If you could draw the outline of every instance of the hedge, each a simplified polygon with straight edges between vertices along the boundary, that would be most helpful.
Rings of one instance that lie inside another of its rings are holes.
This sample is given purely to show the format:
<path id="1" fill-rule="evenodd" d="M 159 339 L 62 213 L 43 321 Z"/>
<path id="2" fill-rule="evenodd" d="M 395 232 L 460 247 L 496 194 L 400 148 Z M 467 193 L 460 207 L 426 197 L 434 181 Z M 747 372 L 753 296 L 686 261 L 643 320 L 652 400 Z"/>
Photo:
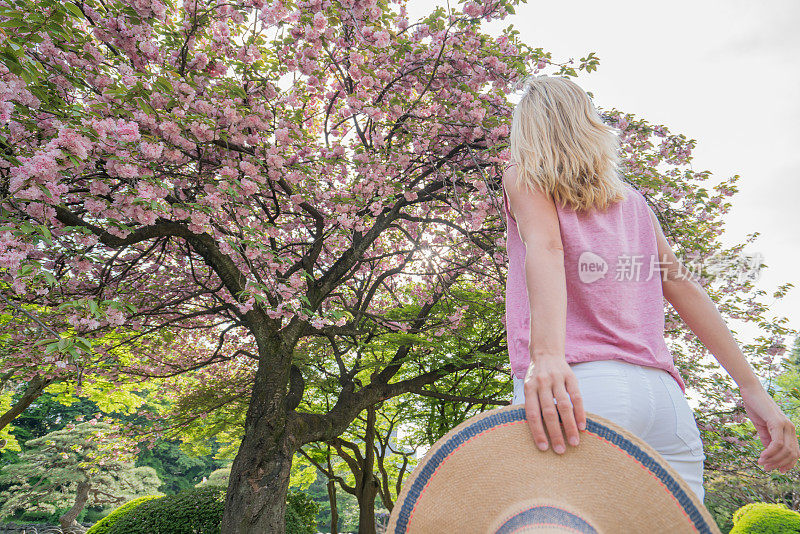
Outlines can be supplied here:
<path id="1" fill-rule="evenodd" d="M 92 527 L 86 534 L 220 534 L 220 525 L 224 509 L 226 486 L 208 485 L 183 491 L 174 495 L 142 497 L 129 502 L 112 512 L 105 518 Z M 316 534 L 316 520 L 320 505 L 303 492 L 290 491 L 287 496 L 286 523 L 286 534 Z"/>
<path id="2" fill-rule="evenodd" d="M 775 534 L 800 533 L 800 513 L 789 509 L 785 504 L 751 503 L 738 509 L 733 516 L 734 525 L 729 534 Z"/>

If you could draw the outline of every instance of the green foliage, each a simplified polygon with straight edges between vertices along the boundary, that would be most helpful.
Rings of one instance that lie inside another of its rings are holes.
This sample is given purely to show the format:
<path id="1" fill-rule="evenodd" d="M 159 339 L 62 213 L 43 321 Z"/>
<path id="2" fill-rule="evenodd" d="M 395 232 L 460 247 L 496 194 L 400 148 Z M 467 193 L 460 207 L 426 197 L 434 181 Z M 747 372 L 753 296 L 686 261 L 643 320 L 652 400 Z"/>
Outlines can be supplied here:
<path id="1" fill-rule="evenodd" d="M 114 510 L 105 517 L 89 528 L 86 534 L 108 534 L 115 523 L 123 516 L 142 504 L 151 500 L 160 498 L 162 496 L 154 495 L 140 497 L 127 502 Z"/>
<path id="2" fill-rule="evenodd" d="M 734 512 L 732 518 L 734 523 L 738 523 L 744 515 L 750 513 L 753 509 L 758 507 L 760 503 L 749 503 L 741 507 Z"/>
<path id="3" fill-rule="evenodd" d="M 201 488 L 193 488 L 182 492 L 146 502 L 120 517 L 114 525 L 109 529 L 108 534 L 219 534 L 225 499 L 225 488 L 221 486 L 208 486 Z"/>
<path id="4" fill-rule="evenodd" d="M 14 427 L 11 425 L 7 425 L 0 430 L 0 455 L 4 451 L 18 452 L 22 451 L 20 445 L 14 434 L 11 432 Z M 11 408 L 13 392 L 10 391 L 6 392 L 0 393 L 0 413 L 6 413 Z"/>
<path id="5" fill-rule="evenodd" d="M 215 470 L 208 475 L 207 479 L 196 484 L 195 487 L 200 487 L 212 485 L 224 486 L 227 487 L 229 480 L 230 473 L 231 469 L 230 467 L 226 467 Z"/>
<path id="6" fill-rule="evenodd" d="M 318 473 L 315 479 L 304 492 L 308 494 L 319 506 L 319 511 L 317 515 L 317 532 L 330 532 L 331 516 L 331 511 L 326 478 Z M 338 517 L 337 527 L 339 532 L 349 532 L 358 530 L 359 509 L 357 500 L 355 496 L 337 488 L 336 498 Z M 290 491 L 298 489 L 290 486 Z M 349 473 L 343 469 L 343 473 Z"/>
<path id="7" fill-rule="evenodd" d="M 295 491 L 290 491 L 287 495 L 286 524 L 286 534 L 314 534 L 317 532 L 316 525 L 316 520 L 320 507 L 309 495 L 303 492 Z"/>
<path id="8" fill-rule="evenodd" d="M 737 510 L 733 515 L 734 526 L 729 534 L 773 534 L 800 533 L 800 513 L 789 509 L 785 504 L 757 503 L 750 503 Z"/>
<path id="9" fill-rule="evenodd" d="M 303 455 L 296 453 L 293 458 L 290 477 L 289 487 L 301 490 L 306 491 L 312 483 L 316 480 L 318 472 L 316 467 Z"/>
<path id="10" fill-rule="evenodd" d="M 732 517 L 735 507 L 733 507 L 723 498 L 719 497 L 707 487 L 705 495 L 704 503 L 709 512 L 712 516 L 716 524 L 722 532 L 729 532 L 733 526 Z"/>
<path id="11" fill-rule="evenodd" d="M 227 463 L 217 460 L 210 456 L 193 456 L 185 452 L 180 441 L 158 439 L 152 449 L 142 448 L 136 461 L 136 466 L 148 466 L 154 469 L 163 483 L 158 490 L 166 494 L 174 494 L 197 485 L 197 482 L 210 475 L 215 470 L 221 468 Z M 215 482 L 209 481 L 213 485 L 227 485 L 227 481 L 220 481 Z M 218 450 L 219 444 L 213 443 L 212 450 Z"/>
<path id="12" fill-rule="evenodd" d="M 8 431 L 14 443 L 24 444 L 30 440 L 41 437 L 51 432 L 62 430 L 69 422 L 76 421 L 78 417 L 82 416 L 87 419 L 94 415 L 98 412 L 96 404 L 89 400 L 74 398 L 65 403 L 60 402 L 52 384 L 45 392 L 9 425 L 3 429 L 3 433 Z M 13 444 L 9 444 L 0 454 L 0 465 L 5 465 L 16 462 L 19 455 L 14 452 L 23 452 L 23 447 L 13 448 Z M 21 392 L 9 391 L 0 396 L 0 409 L 6 410 L 22 396 Z"/>
<path id="13" fill-rule="evenodd" d="M 222 393 L 229 387 L 228 377 L 220 376 L 199 377 L 186 376 L 182 378 L 186 393 L 171 406 L 179 420 L 185 420 L 181 437 L 181 449 L 190 456 L 206 456 L 212 453 L 215 460 L 232 461 L 235 457 L 243 436 L 244 420 L 247 409 L 246 401 L 237 394 Z M 202 417 L 192 416 L 203 413 Z"/>
<path id="14" fill-rule="evenodd" d="M 76 393 L 75 384 L 71 382 L 58 382 L 48 387 L 48 392 L 58 395 L 54 400 L 66 406 L 68 406 L 75 402 L 85 399 L 94 403 L 98 410 L 104 413 L 136 414 L 141 406 L 145 403 L 145 398 L 135 392 L 142 388 L 141 384 L 133 381 L 125 383 L 119 381 L 113 382 L 99 375 L 81 386 L 80 396 Z"/>
<path id="15" fill-rule="evenodd" d="M 96 532 L 89 530 L 88 534 L 220 534 L 220 525 L 224 508 L 226 487 L 222 486 L 209 485 L 183 491 L 177 494 L 156 498 L 150 497 L 129 508 L 125 509 L 131 502 L 111 513 L 117 516 L 108 528 Z M 287 496 L 286 527 L 286 534 L 314 534 L 316 530 L 316 519 L 320 506 L 307 494 L 297 491 L 290 491 Z"/>
<path id="16" fill-rule="evenodd" d="M 0 493 L 0 513 L 5 516 L 22 509 L 28 512 L 41 511 L 53 514 L 71 507 L 75 501 L 76 491 L 81 483 L 88 483 L 91 490 L 86 505 L 100 505 L 155 493 L 161 482 L 153 469 L 148 467 L 134 467 L 132 455 L 124 451 L 109 437 L 113 430 L 109 423 L 92 421 L 70 426 L 65 428 L 25 442 L 25 451 L 19 455 L 15 463 L 4 466 L 0 474 L 0 483 L 9 485 Z"/>

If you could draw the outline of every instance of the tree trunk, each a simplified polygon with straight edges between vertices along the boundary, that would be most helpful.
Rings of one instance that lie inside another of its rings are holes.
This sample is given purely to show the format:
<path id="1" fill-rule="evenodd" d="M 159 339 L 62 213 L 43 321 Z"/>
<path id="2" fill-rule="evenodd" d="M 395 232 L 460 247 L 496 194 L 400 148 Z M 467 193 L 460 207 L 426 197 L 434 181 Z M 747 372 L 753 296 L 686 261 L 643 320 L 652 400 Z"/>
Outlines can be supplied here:
<path id="1" fill-rule="evenodd" d="M 45 379 L 38 374 L 26 384 L 24 393 L 20 399 L 15 403 L 4 413 L 0 415 L 0 429 L 4 428 L 27 409 L 33 402 L 41 396 L 46 387 L 55 381 L 55 378 Z"/>
<path id="2" fill-rule="evenodd" d="M 330 530 L 330 534 L 338 534 L 338 514 L 336 490 L 336 485 L 335 480 L 332 479 L 328 481 L 327 486 L 329 498 L 331 514 Z"/>
<path id="3" fill-rule="evenodd" d="M 75 499 L 73 506 L 64 515 L 59 518 L 60 527 L 63 534 L 83 534 L 86 530 L 83 526 L 77 523 L 76 519 L 85 506 L 88 500 L 88 496 L 90 485 L 88 481 L 79 481 Z"/>
<path id="4" fill-rule="evenodd" d="M 359 487 L 361 490 L 358 496 L 359 508 L 359 525 L 358 534 L 376 534 L 376 524 L 374 508 L 375 508 L 375 499 L 377 492 L 377 485 L 372 472 L 366 473 L 369 478 L 367 482 Z"/>
<path id="5" fill-rule="evenodd" d="M 375 499 L 378 488 L 378 483 L 374 474 L 375 457 L 374 453 L 375 425 L 376 416 L 375 411 L 375 406 L 368 406 L 367 411 L 367 418 L 364 441 L 365 451 L 363 465 L 360 474 L 361 479 L 356 485 L 358 493 L 357 497 L 359 504 L 359 534 L 376 534 L 375 507 Z"/>
<path id="6" fill-rule="evenodd" d="M 245 422 L 244 437 L 232 466 L 221 527 L 221 532 L 228 534 L 284 534 L 286 502 L 292 459 L 299 447 L 296 436 L 299 432 L 291 423 L 292 419 L 288 415 L 286 402 L 289 368 L 283 374 L 276 368 L 279 364 L 273 353 L 273 358 L 262 358 L 257 371 L 252 395 Z"/>

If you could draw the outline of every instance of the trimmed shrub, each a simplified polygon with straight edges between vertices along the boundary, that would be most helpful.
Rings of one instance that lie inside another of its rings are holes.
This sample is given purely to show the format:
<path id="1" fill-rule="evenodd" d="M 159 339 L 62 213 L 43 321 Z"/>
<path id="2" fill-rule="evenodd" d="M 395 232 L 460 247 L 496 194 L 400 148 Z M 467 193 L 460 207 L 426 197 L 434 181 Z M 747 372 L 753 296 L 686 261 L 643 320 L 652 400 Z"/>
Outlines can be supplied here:
<path id="1" fill-rule="evenodd" d="M 107 534 L 220 534 L 220 524 L 224 508 L 226 488 L 221 486 L 205 486 L 200 488 L 194 488 L 146 502 L 124 515 L 113 526 Z"/>
<path id="2" fill-rule="evenodd" d="M 744 505 L 734 511 L 732 518 L 734 524 L 738 522 L 743 516 L 751 512 L 754 508 L 758 508 L 762 503 L 758 502 L 755 502 Z"/>
<path id="3" fill-rule="evenodd" d="M 121 517 L 147 501 L 160 498 L 162 496 L 153 495 L 136 498 L 128 502 L 115 509 L 88 529 L 87 534 L 108 534 L 111 528 Z"/>
<path id="4" fill-rule="evenodd" d="M 86 534 L 220 534 L 220 525 L 224 509 L 226 486 L 206 486 L 186 490 L 174 495 L 144 497 L 127 503 L 110 514 L 95 526 Z M 317 533 L 316 522 L 320 506 L 302 491 L 289 491 L 287 497 L 286 522 L 286 534 L 313 534 Z M 108 525 L 100 526 L 105 520 Z"/>
<path id="5" fill-rule="evenodd" d="M 800 533 L 800 513 L 789 509 L 785 504 L 751 503 L 738 509 L 733 515 L 734 525 L 729 534 L 773 534 Z"/>

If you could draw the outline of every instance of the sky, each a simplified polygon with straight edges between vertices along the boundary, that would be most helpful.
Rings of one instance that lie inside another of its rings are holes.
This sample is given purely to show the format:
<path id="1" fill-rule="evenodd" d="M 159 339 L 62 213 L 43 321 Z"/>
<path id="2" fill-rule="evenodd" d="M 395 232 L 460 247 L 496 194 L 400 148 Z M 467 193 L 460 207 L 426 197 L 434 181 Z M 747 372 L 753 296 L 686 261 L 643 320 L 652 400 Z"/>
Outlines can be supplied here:
<path id="1" fill-rule="evenodd" d="M 761 234 L 743 252 L 762 254 L 764 266 L 756 284 L 768 294 L 761 299 L 771 305 L 768 318 L 787 317 L 791 328 L 800 329 L 800 174 L 800 33 L 795 29 L 800 19 L 800 3 L 793 0 L 677 0 L 666 2 L 565 0 L 560 2 L 529 2 L 516 7 L 516 14 L 484 25 L 487 32 L 496 34 L 512 23 L 525 43 L 552 53 L 553 60 L 560 63 L 573 58 L 575 67 L 590 51 L 600 58 L 598 70 L 573 79 L 593 95 L 595 104 L 602 109 L 619 109 L 697 141 L 691 165 L 694 171 L 711 171 L 711 177 L 702 184 L 708 189 L 738 173 L 738 192 L 728 200 L 733 205 L 724 220 L 726 230 L 720 239 L 725 247 L 745 242 L 747 235 L 758 230 Z M 432 0 L 410 0 L 409 19 L 415 20 L 436 5 L 447 6 L 447 2 Z M 734 321 L 727 323 L 742 343 L 750 341 L 761 332 Z M 786 281 L 796 285 L 781 301 L 772 300 L 772 293 Z"/>

